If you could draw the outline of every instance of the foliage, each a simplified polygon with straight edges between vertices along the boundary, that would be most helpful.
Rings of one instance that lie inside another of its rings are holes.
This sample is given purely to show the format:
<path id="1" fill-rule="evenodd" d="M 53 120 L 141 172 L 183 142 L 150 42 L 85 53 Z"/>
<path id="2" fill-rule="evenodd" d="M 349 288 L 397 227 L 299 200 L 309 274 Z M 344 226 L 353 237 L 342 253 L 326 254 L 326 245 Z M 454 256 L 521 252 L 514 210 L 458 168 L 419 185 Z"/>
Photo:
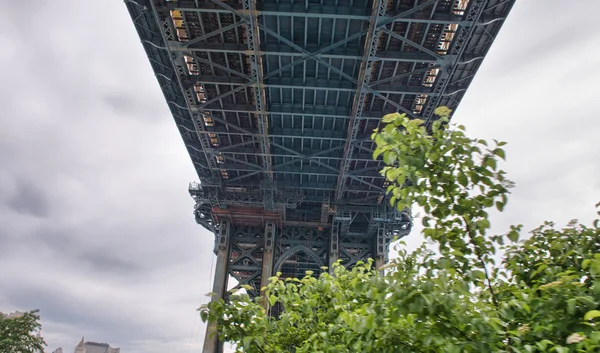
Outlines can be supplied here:
<path id="1" fill-rule="evenodd" d="M 36 309 L 18 316 L 11 317 L 0 315 L 0 352 L 5 353 L 44 353 L 45 340 L 39 335 L 41 329 L 40 318 Z"/>
<path id="2" fill-rule="evenodd" d="M 547 223 L 531 232 L 529 239 L 519 242 L 521 226 L 512 226 L 505 235 L 490 234 L 489 210 L 495 208 L 501 212 L 507 203 L 509 190 L 513 185 L 498 166 L 499 159 L 505 159 L 504 143 L 495 141 L 491 147 L 487 141 L 468 138 L 463 126 L 449 126 L 450 109 L 438 108 L 435 113 L 441 118 L 431 123 L 409 119 L 403 114 L 389 114 L 382 119 L 388 125 L 372 134 L 377 147 L 373 158 L 382 156 L 386 166 L 381 173 L 389 182 L 390 203 L 400 209 L 416 204 L 424 209 L 423 234 L 429 243 L 438 246 L 435 252 L 425 244 L 414 252 L 398 251 L 398 257 L 389 263 L 384 274 L 373 268 L 371 260 L 348 270 L 336 263 L 333 276 L 325 271 L 316 279 L 310 271 L 305 278 L 280 280 L 274 276 L 265 291 L 271 307 L 278 301 L 285 310 L 279 317 L 269 317 L 260 300 L 251 300 L 245 293 L 232 295 L 229 302 L 217 300 L 200 309 L 203 320 L 217 321 L 220 338 L 236 344 L 239 351 L 252 352 L 579 352 L 600 350 L 600 232 L 597 220 L 591 228 L 572 222 L 564 229 L 556 229 L 552 223 Z M 498 253 L 504 254 L 501 262 Z"/>

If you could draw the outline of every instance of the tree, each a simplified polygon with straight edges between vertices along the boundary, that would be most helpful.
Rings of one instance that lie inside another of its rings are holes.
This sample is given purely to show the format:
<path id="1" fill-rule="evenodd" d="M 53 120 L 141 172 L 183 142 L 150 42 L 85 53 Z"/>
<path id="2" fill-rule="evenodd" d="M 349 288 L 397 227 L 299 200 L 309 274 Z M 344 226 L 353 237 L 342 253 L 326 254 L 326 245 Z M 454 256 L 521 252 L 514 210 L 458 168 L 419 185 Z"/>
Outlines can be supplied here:
<path id="1" fill-rule="evenodd" d="M 40 318 L 36 309 L 19 315 L 9 316 L 0 315 L 0 352 L 5 353 L 43 353 L 46 343 L 40 334 L 41 326 L 39 322 Z"/>
<path id="2" fill-rule="evenodd" d="M 589 228 L 572 221 L 565 229 L 558 229 L 550 222 L 534 230 L 528 240 L 519 241 L 521 226 L 511 226 L 505 235 L 490 234 L 489 211 L 495 208 L 502 213 L 508 199 L 509 191 L 514 185 L 498 167 L 498 162 L 505 158 L 504 143 L 467 138 L 464 126 L 449 125 L 450 110 L 443 107 L 435 110 L 440 119 L 430 123 L 409 119 L 403 114 L 387 114 L 382 121 L 388 125 L 371 136 L 377 145 L 373 158 L 382 157 L 386 165 L 381 172 L 390 183 L 388 190 L 391 204 L 400 209 L 416 204 L 424 208 L 423 234 L 428 243 L 411 253 L 400 248 L 397 258 L 385 266 L 385 273 L 381 276 L 370 260 L 349 270 L 336 263 L 333 276 L 325 271 L 316 279 L 310 271 L 305 278 L 280 280 L 274 276 L 265 291 L 270 305 L 280 302 L 285 311 L 276 318 L 270 317 L 260 301 L 241 293 L 232 295 L 229 302 L 217 300 L 200 309 L 203 320 L 217 321 L 220 339 L 236 344 L 238 351 L 251 352 L 564 352 L 600 351 L 600 238 L 599 219 Z"/>

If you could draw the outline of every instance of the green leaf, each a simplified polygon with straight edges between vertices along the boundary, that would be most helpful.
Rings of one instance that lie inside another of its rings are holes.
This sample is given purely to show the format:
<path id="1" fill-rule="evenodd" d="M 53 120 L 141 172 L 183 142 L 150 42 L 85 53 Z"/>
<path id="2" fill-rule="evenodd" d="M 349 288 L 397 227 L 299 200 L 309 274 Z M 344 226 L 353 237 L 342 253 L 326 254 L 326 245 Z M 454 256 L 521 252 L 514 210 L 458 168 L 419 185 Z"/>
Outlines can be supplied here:
<path id="1" fill-rule="evenodd" d="M 264 337 L 262 336 L 256 336 L 254 341 L 255 341 L 258 346 L 262 347 L 264 344 Z"/>
<path id="2" fill-rule="evenodd" d="M 466 187 L 468 183 L 468 179 L 466 175 L 462 173 L 458 175 L 458 181 L 461 186 Z"/>
<path id="3" fill-rule="evenodd" d="M 496 204 L 495 204 L 498 211 L 502 212 L 505 206 L 505 204 L 503 202 L 499 201 L 497 201 Z"/>
<path id="4" fill-rule="evenodd" d="M 587 312 L 584 317 L 584 320 L 592 320 L 598 317 L 600 317 L 600 310 L 591 310 Z"/>
<path id="5" fill-rule="evenodd" d="M 571 315 L 573 315 L 575 313 L 576 305 L 576 299 L 574 298 L 570 298 L 572 299 L 567 300 L 567 312 Z"/>
<path id="6" fill-rule="evenodd" d="M 381 150 L 383 149 L 376 149 L 373 153 L 373 159 L 376 160 L 383 151 Z"/>
<path id="7" fill-rule="evenodd" d="M 494 170 L 497 168 L 497 163 L 495 159 L 491 157 L 487 156 L 489 157 L 485 157 L 484 160 L 483 165 L 488 167 Z"/>
<path id="8" fill-rule="evenodd" d="M 396 160 L 397 157 L 396 154 L 390 151 L 386 151 L 385 153 L 384 151 L 383 158 L 384 162 L 388 165 L 393 165 Z"/>
<path id="9" fill-rule="evenodd" d="M 275 304 L 277 301 L 277 297 L 273 295 L 270 295 L 269 298 L 269 303 L 271 306 L 275 305 Z"/>
<path id="10" fill-rule="evenodd" d="M 504 150 L 500 148 L 497 148 L 493 150 L 493 154 L 504 160 L 505 160 L 505 152 Z"/>
<path id="11" fill-rule="evenodd" d="M 206 322 L 208 319 L 208 312 L 204 310 L 200 311 L 201 320 L 204 322 Z"/>
<path id="12" fill-rule="evenodd" d="M 393 182 L 394 181 L 399 177 L 402 172 L 399 168 L 393 168 L 388 171 L 386 176 L 388 179 L 389 180 Z"/>
<path id="13" fill-rule="evenodd" d="M 438 107 L 434 110 L 434 114 L 439 116 L 442 117 L 446 117 L 450 115 L 452 111 L 452 110 L 447 107 L 443 106 L 439 107 Z"/>
<path id="14" fill-rule="evenodd" d="M 536 345 L 541 351 L 545 351 L 546 350 L 548 345 L 554 345 L 553 342 L 550 341 L 546 339 L 545 339 L 538 342 L 536 342 Z"/>
<path id="15" fill-rule="evenodd" d="M 592 260 L 590 259 L 586 259 L 582 261 L 581 266 L 583 270 L 584 268 L 584 270 L 588 268 Z"/>
<path id="16" fill-rule="evenodd" d="M 430 219 L 429 217 L 423 217 L 422 222 L 423 227 L 429 227 L 429 223 Z"/>
<path id="17" fill-rule="evenodd" d="M 519 239 L 519 234 L 518 232 L 513 230 L 514 231 L 509 231 L 509 233 L 507 235 L 509 239 L 513 242 L 517 242 Z"/>
<path id="18" fill-rule="evenodd" d="M 397 113 L 393 113 L 385 115 L 382 119 L 382 122 L 387 123 L 389 123 L 393 122 L 396 118 L 400 117 L 400 114 L 396 112 Z"/>
<path id="19" fill-rule="evenodd" d="M 243 338 L 242 343 L 243 341 L 243 346 L 245 350 L 249 350 L 253 340 L 253 337 L 251 336 L 247 336 Z"/>
<path id="20" fill-rule="evenodd" d="M 424 123 L 424 120 L 420 119 L 413 119 L 409 121 L 410 124 L 415 125 L 420 125 Z"/>

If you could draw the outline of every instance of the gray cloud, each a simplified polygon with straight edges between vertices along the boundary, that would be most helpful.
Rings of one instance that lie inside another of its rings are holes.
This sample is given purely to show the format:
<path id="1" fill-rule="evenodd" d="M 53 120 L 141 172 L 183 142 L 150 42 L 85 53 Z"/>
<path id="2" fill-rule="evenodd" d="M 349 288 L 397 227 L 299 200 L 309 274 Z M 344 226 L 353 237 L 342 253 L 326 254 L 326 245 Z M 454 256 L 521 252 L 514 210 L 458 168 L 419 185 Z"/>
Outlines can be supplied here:
<path id="1" fill-rule="evenodd" d="M 0 311 L 40 308 L 49 347 L 71 349 L 82 336 L 95 341 L 106 341 L 128 352 L 198 351 L 205 331 L 195 311 L 210 290 L 213 237 L 195 224 L 191 214 L 192 202 L 186 190 L 187 182 L 195 179 L 194 171 L 122 1 L 83 2 L 66 0 L 57 2 L 11 1 L 1 2 L 0 63 L 0 94 L 0 284 Z M 600 30 L 593 26 L 599 5 L 596 0 L 519 0 L 454 118 L 467 126 L 472 135 L 509 141 L 506 168 L 518 186 L 505 213 L 492 219 L 495 232 L 504 232 L 509 224 L 523 223 L 530 228 L 547 219 L 564 222 L 576 216 L 588 223 L 594 216 L 592 205 L 600 199 L 599 170 L 600 151 L 596 140 L 600 130 L 595 114 L 597 71 Z M 407 241 L 412 248 L 421 242 L 417 227 Z"/>
<path id="2" fill-rule="evenodd" d="M 46 198 L 43 190 L 30 180 L 19 179 L 16 181 L 15 192 L 6 202 L 7 206 L 19 213 L 31 215 L 37 217 L 46 217 L 50 210 L 50 206 Z"/>

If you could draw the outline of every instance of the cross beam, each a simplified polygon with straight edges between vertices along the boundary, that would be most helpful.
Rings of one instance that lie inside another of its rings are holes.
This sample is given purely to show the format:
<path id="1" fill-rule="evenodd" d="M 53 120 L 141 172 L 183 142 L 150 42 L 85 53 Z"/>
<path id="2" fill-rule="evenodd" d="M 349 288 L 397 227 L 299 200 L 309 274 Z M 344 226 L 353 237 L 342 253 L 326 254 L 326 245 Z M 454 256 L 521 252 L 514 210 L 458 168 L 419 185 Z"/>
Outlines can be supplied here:
<path id="1" fill-rule="evenodd" d="M 342 196 L 344 189 L 346 178 L 351 176 L 348 173 L 353 150 L 351 143 L 357 136 L 359 128 L 359 124 L 357 124 L 356 117 L 362 115 L 366 97 L 366 87 L 369 83 L 380 36 L 381 28 L 377 26 L 379 22 L 380 17 L 385 15 L 387 4 L 387 0 L 376 0 L 373 4 L 372 14 L 367 39 L 364 56 L 359 74 L 358 86 L 354 98 L 353 106 L 349 124 L 348 132 L 344 152 L 344 159 L 341 166 L 335 195 L 335 201 L 339 201 Z"/>
<path id="2" fill-rule="evenodd" d="M 346 80 L 305 78 L 274 77 L 264 80 L 263 87 L 296 89 L 305 90 L 331 91 L 350 92 L 355 92 L 357 89 L 356 85 Z M 382 94 L 397 94 L 428 95 L 432 94 L 432 89 L 421 85 L 416 86 L 401 86 L 392 84 L 378 83 L 374 89 Z M 220 85 L 243 86 L 247 85 L 247 81 L 242 78 L 226 76 L 199 76 L 195 79 L 197 83 Z"/>
<path id="3" fill-rule="evenodd" d="M 349 40 L 343 39 L 344 42 L 331 49 L 325 49 L 333 46 L 321 47 L 314 45 L 307 45 L 306 49 L 311 53 L 313 57 L 317 56 L 324 59 L 362 60 L 361 50 L 356 48 L 336 48 L 346 42 L 362 37 L 361 36 L 365 34 L 361 32 L 354 35 Z M 241 54 L 248 55 L 248 50 L 243 44 L 227 43 L 217 43 L 201 42 L 189 47 L 185 47 L 181 46 L 172 48 L 173 51 L 190 52 Z M 296 51 L 286 45 L 282 45 L 275 43 L 265 43 L 261 45 L 259 53 L 264 56 L 278 56 L 298 58 L 303 58 L 295 63 L 291 66 L 299 65 L 312 57 Z M 395 51 L 385 52 L 379 52 L 376 59 L 397 62 L 405 62 L 428 63 L 434 64 L 439 62 L 430 55 L 425 55 L 421 53 L 403 53 Z"/>
<path id="4" fill-rule="evenodd" d="M 348 20 L 356 20 L 369 21 L 370 17 L 368 13 L 360 9 L 341 6 L 310 4 L 308 6 L 296 4 L 282 3 L 270 4 L 272 3 L 262 3 L 257 11 L 260 15 L 265 16 L 295 17 L 314 18 L 326 18 Z M 414 15 L 395 18 L 393 22 L 405 22 L 431 24 L 464 24 L 467 22 L 462 20 L 461 16 L 449 14 L 437 14 L 431 18 L 426 18 L 415 13 Z M 186 6 L 180 2 L 169 2 L 168 8 L 185 12 L 212 13 L 229 13 L 230 11 L 206 2 L 199 3 L 194 7 Z M 239 4 L 231 4 L 232 8 L 242 13 L 243 7 Z M 385 16 L 387 18 L 394 18 L 394 14 L 392 13 Z"/>

